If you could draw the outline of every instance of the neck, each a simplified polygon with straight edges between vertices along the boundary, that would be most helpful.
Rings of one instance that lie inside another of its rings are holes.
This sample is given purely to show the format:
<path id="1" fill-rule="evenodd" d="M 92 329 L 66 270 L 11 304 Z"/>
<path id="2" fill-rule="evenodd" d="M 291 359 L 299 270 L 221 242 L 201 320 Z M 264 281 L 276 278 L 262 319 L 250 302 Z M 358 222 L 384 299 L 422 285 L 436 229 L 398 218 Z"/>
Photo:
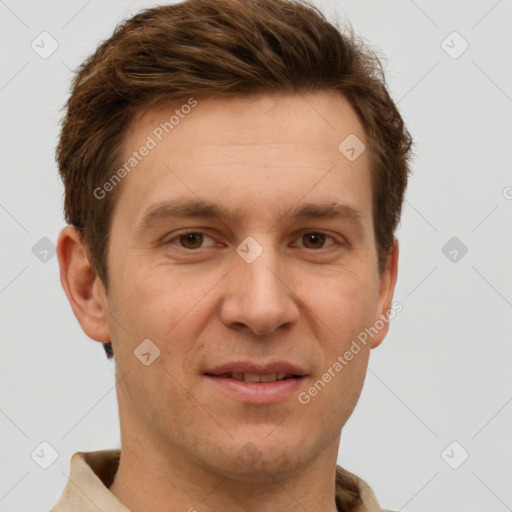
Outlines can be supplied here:
<path id="1" fill-rule="evenodd" d="M 336 459 L 340 436 L 336 437 L 328 447 L 310 463 L 300 467 L 290 468 L 282 466 L 277 470 L 258 467 L 252 471 L 222 473 L 184 453 L 176 445 L 166 449 L 147 441 L 148 437 L 122 431 L 121 454 L 118 470 L 110 490 L 131 512 L 167 512 L 171 510 L 210 512 L 241 510 L 249 512 L 301 512 L 307 511 L 337 512 L 335 501 L 335 477 Z"/>

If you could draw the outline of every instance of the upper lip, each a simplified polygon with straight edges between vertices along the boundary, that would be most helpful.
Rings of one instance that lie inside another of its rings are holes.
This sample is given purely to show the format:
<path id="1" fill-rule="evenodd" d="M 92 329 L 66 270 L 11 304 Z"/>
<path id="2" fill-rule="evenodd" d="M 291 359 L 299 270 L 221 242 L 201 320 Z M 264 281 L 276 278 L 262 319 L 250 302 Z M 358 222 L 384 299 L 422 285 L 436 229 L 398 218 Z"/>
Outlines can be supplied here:
<path id="1" fill-rule="evenodd" d="M 228 373 L 242 373 L 260 375 L 279 373 L 283 373 L 303 376 L 307 375 L 304 369 L 297 365 L 292 364 L 286 361 L 276 361 L 265 363 L 260 363 L 248 361 L 234 361 L 210 368 L 204 373 L 209 374 L 218 375 Z"/>

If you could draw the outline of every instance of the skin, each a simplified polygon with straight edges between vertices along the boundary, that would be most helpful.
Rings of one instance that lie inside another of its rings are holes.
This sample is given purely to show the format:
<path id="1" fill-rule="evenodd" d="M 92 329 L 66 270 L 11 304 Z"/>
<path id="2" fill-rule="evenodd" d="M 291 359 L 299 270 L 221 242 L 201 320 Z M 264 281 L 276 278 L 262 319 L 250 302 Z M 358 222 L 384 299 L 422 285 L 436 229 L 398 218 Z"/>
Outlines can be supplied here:
<path id="1" fill-rule="evenodd" d="M 69 226 L 62 230 L 58 243 L 61 282 L 83 331 L 98 342 L 112 341 L 115 356 L 122 453 L 119 469 L 111 490 L 130 510 L 152 512 L 196 509 L 201 512 L 235 510 L 272 512 L 313 510 L 335 512 L 334 475 L 342 427 L 354 409 L 364 382 L 370 349 L 379 345 L 387 333 L 388 323 L 307 405 L 300 404 L 295 394 L 273 404 L 245 404 L 218 391 L 202 374 L 207 368 L 233 360 L 286 360 L 303 367 L 308 375 L 299 391 L 307 390 L 349 348 L 354 338 L 390 310 L 397 276 L 398 246 L 396 239 L 384 273 L 379 275 L 374 234 L 368 149 L 351 162 L 337 148 L 346 136 L 354 133 L 369 147 L 362 125 L 348 102 L 337 93 L 323 92 L 304 97 L 284 95 L 199 100 L 198 105 L 124 178 L 114 212 L 108 256 L 109 282 L 108 294 L 91 269 L 77 232 Z M 239 212 L 233 219 L 169 218 L 147 230 L 136 229 L 143 215 L 155 202 L 178 198 L 209 200 Z M 139 113 L 127 130 L 124 147 L 127 158 L 146 141 L 154 128 L 173 114 L 176 104 Z M 301 203 L 327 203 L 337 201 L 361 211 L 361 226 L 345 218 L 294 219 L 286 212 Z M 133 353 L 143 339 L 150 339 L 160 349 L 160 356 L 146 367 Z M 243 260 L 234 249 L 249 235 L 264 249 L 252 264 Z M 240 463 L 239 453 L 250 441 L 260 457 L 252 464 Z M 186 228 L 205 234 L 190 241 L 177 236 Z M 311 232 L 328 235 L 326 239 L 311 237 Z"/>

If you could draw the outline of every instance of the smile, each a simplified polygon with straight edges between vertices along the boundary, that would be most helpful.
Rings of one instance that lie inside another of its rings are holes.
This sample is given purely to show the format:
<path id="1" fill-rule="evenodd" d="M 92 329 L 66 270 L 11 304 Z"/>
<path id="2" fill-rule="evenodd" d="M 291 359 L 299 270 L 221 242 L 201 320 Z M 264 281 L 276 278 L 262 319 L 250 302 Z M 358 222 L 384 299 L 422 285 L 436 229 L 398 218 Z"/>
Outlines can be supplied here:
<path id="1" fill-rule="evenodd" d="M 216 389 L 229 398 L 246 403 L 261 404 L 267 404 L 280 402 L 292 395 L 298 393 L 305 379 L 305 376 L 298 376 L 290 374 L 278 373 L 259 375 L 245 373 L 234 373 L 230 374 L 217 375 L 205 374 L 205 376 L 212 384 Z"/>

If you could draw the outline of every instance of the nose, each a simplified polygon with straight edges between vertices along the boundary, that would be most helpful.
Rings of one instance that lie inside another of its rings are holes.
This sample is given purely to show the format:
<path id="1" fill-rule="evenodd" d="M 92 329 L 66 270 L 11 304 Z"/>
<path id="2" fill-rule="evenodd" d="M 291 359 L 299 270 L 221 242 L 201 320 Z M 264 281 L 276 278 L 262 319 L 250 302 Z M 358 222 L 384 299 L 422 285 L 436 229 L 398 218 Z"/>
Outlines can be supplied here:
<path id="1" fill-rule="evenodd" d="M 293 291 L 293 287 L 284 270 L 284 264 L 280 262 L 271 248 L 266 248 L 254 262 L 250 263 L 245 261 L 236 254 L 237 259 L 233 268 L 226 276 L 224 299 L 222 303 L 220 315 L 222 322 L 231 329 L 243 330 L 248 329 L 258 336 L 268 335 L 285 326 L 289 327 L 298 321 L 299 315 L 298 300 Z"/>

